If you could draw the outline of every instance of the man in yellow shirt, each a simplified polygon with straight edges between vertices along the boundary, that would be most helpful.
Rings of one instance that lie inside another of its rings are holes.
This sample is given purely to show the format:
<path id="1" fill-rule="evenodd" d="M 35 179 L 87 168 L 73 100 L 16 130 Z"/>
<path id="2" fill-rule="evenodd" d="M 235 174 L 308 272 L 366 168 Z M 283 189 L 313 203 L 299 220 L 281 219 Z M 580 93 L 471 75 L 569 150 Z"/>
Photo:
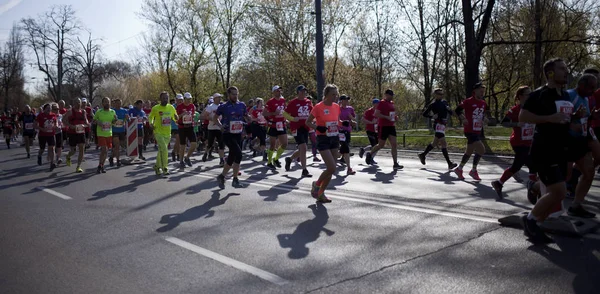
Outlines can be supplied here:
<path id="1" fill-rule="evenodd" d="M 158 147 L 157 161 L 154 167 L 156 175 L 160 175 L 162 170 L 162 175 L 167 175 L 169 174 L 167 166 L 168 164 L 168 145 L 171 139 L 171 122 L 179 120 L 175 109 L 172 105 L 168 104 L 169 100 L 169 94 L 165 91 L 160 94 L 160 104 L 153 107 L 149 116 L 150 127 L 153 131 Z"/>

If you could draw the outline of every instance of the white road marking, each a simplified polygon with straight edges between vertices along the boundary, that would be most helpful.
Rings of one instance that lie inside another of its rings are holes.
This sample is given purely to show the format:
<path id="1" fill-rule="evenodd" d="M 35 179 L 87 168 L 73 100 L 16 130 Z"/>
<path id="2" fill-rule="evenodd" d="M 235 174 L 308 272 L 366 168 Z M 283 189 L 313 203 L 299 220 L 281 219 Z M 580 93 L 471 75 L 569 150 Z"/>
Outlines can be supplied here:
<path id="1" fill-rule="evenodd" d="M 193 244 L 174 237 L 168 237 L 164 239 L 171 243 L 214 260 L 248 273 L 267 281 L 280 286 L 281 286 L 286 284 L 290 282 L 276 275 L 227 257 L 203 248 Z"/>
<path id="2" fill-rule="evenodd" d="M 38 190 L 45 192 L 60 198 L 66 200 L 71 200 L 72 198 L 68 196 L 50 189 L 44 188 L 46 187 L 37 187 Z"/>
<path id="3" fill-rule="evenodd" d="M 583 237 L 586 238 L 598 240 L 600 240 L 600 233 L 597 233 L 593 234 L 587 234 Z"/>

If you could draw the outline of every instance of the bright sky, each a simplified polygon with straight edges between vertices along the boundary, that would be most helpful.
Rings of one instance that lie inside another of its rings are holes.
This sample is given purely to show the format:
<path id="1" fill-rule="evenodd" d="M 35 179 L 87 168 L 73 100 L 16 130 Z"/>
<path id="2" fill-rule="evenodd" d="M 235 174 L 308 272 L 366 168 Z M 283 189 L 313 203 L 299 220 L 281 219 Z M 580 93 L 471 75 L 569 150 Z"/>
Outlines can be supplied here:
<path id="1" fill-rule="evenodd" d="M 92 37 L 104 39 L 102 44 L 104 56 L 110 59 L 117 59 L 130 60 L 133 56 L 126 54 L 139 45 L 140 35 L 146 28 L 145 23 L 135 14 L 140 11 L 142 0 L 0 0 L 0 44 L 4 44 L 8 36 L 11 26 L 25 17 L 35 17 L 39 14 L 49 11 L 51 6 L 64 4 L 71 5 L 76 10 L 77 16 L 85 27 L 92 32 Z M 43 76 L 37 69 L 27 65 L 25 72 L 27 80 L 27 89 L 33 90 L 35 83 L 43 82 Z M 33 56 L 27 56 L 30 63 L 34 62 Z M 33 81 L 31 77 L 37 77 Z"/>

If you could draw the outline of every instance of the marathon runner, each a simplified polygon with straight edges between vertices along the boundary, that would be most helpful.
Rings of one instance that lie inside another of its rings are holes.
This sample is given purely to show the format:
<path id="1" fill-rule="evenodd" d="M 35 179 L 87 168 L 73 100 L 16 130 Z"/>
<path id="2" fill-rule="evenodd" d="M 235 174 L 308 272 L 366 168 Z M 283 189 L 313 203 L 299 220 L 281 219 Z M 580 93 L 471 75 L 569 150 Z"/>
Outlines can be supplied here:
<path id="1" fill-rule="evenodd" d="M 393 101 L 394 93 L 390 88 L 384 92 L 384 98 L 377 106 L 374 115 L 378 120 L 378 129 L 379 143 L 366 154 L 366 164 L 375 164 L 374 160 L 373 160 L 377 152 L 385 146 L 386 141 L 390 141 L 392 157 L 394 162 L 393 169 L 403 169 L 403 166 L 397 162 L 397 147 L 395 123 L 398 117 L 396 113 L 395 106 Z"/>
<path id="2" fill-rule="evenodd" d="M 356 115 L 353 107 L 349 105 L 350 97 L 346 95 L 342 95 L 339 97 L 340 105 L 340 120 L 341 124 L 339 127 L 339 135 L 341 159 L 347 166 L 347 175 L 354 175 L 356 172 L 351 168 L 350 161 L 350 150 L 351 136 L 352 126 L 356 124 Z"/>
<path id="3" fill-rule="evenodd" d="M 73 102 L 72 107 L 63 117 L 63 123 L 68 129 L 70 151 L 66 156 L 66 165 L 71 167 L 71 157 L 75 152 L 77 148 L 79 150 L 78 159 L 76 170 L 77 173 L 82 173 L 81 163 L 83 162 L 86 138 L 85 137 L 85 130 L 86 126 L 89 126 L 89 122 L 87 118 L 86 111 L 82 109 L 82 103 L 81 99 L 75 99 Z"/>
<path id="4" fill-rule="evenodd" d="M 435 100 L 428 107 L 424 112 L 423 116 L 434 120 L 433 127 L 435 131 L 433 142 L 427 146 L 423 153 L 418 154 L 420 161 L 424 166 L 426 163 L 426 155 L 435 147 L 442 146 L 441 151 L 447 163 L 449 171 L 456 168 L 457 164 L 452 162 L 449 157 L 445 135 L 446 126 L 449 119 L 452 114 L 452 112 L 448 103 L 444 98 L 444 92 L 441 88 L 437 88 L 433 92 Z M 429 114 L 433 112 L 433 115 Z"/>
<path id="5" fill-rule="evenodd" d="M 380 103 L 380 99 L 374 98 L 372 101 L 373 106 L 366 110 L 363 114 L 362 121 L 365 125 L 366 132 L 370 145 L 366 147 L 361 147 L 359 151 L 359 157 L 363 158 L 366 150 L 369 149 L 370 150 L 378 144 L 378 136 L 377 132 L 378 128 L 378 118 L 375 117 L 374 114 L 378 104 Z M 378 164 L 374 160 L 370 160 L 375 164 Z"/>
<path id="6" fill-rule="evenodd" d="M 151 112 L 151 110 L 153 106 L 152 102 L 149 100 L 144 104 L 143 112 L 144 111 L 146 117 L 146 121 L 144 125 L 144 136 L 143 141 L 144 151 L 148 150 L 147 149 L 148 144 L 152 142 L 153 140 L 153 133 L 150 127 L 149 120 L 147 119 L 149 116 Z M 155 142 L 155 144 L 155 149 L 157 146 Z"/>
<path id="7" fill-rule="evenodd" d="M 169 95 L 166 91 L 161 93 L 159 97 L 160 101 L 160 104 L 153 107 L 149 117 L 150 125 L 153 131 L 158 147 L 158 152 L 156 162 L 154 168 L 156 175 L 160 175 L 161 169 L 164 176 L 169 175 L 168 167 L 168 145 L 171 139 L 171 122 L 178 119 L 175 108 L 170 104 L 168 104 L 169 100 Z"/>
<path id="8" fill-rule="evenodd" d="M 62 158 L 61 160 L 63 145 L 63 133 L 67 134 L 64 128 L 62 120 L 64 115 L 61 112 L 60 103 L 62 101 L 64 106 L 64 102 L 62 99 L 58 104 L 54 103 L 51 104 L 51 109 L 52 113 L 56 116 L 57 124 L 55 131 L 55 147 L 56 161 L 56 165 L 62 164 Z M 66 113 L 66 108 L 65 111 Z"/>
<path id="9" fill-rule="evenodd" d="M 117 167 L 121 167 L 120 156 L 122 145 L 126 145 L 127 141 L 126 134 L 126 126 L 125 122 L 129 120 L 128 113 L 129 109 L 122 108 L 122 103 L 120 99 L 115 99 L 112 101 L 114 106 L 113 109 L 117 115 L 117 119 L 112 127 L 111 133 L 112 137 L 112 148 L 111 155 L 109 159 L 109 164 L 111 167 L 114 166 L 114 158 L 116 158 L 116 163 Z M 97 127 L 95 134 L 99 134 L 99 131 L 103 128 Z M 108 100 L 109 106 L 111 103 L 110 98 Z M 103 108 L 104 106 L 104 98 L 103 100 Z M 99 144 L 100 148 L 103 146 Z M 105 147 L 109 145 L 104 144 Z M 104 161 L 101 162 L 104 164 Z M 103 132 L 105 134 L 107 133 Z"/>
<path id="10" fill-rule="evenodd" d="M 36 116 L 32 111 L 31 107 L 28 105 L 26 105 L 23 114 L 19 116 L 20 128 L 23 129 L 23 138 L 27 154 L 27 158 L 30 158 L 30 148 L 36 135 L 36 132 L 34 126 Z"/>
<path id="11" fill-rule="evenodd" d="M 145 150 L 144 146 L 144 142 L 146 129 L 144 126 L 148 121 L 146 113 L 142 108 L 143 106 L 143 100 L 138 100 L 134 103 L 134 107 L 128 111 L 128 115 L 130 119 L 135 119 L 137 124 L 138 140 L 138 151 L 139 155 L 138 158 L 145 161 L 145 157 L 143 155 L 143 150 Z"/>
<path id="12" fill-rule="evenodd" d="M 221 100 L 222 96 L 220 93 L 216 93 L 213 95 L 213 99 L 210 105 L 206 107 L 203 115 L 205 119 L 209 119 L 208 130 L 208 140 L 205 153 L 202 158 L 202 161 L 205 162 L 211 153 L 216 139 L 218 146 L 218 152 L 220 160 L 219 163 L 220 166 L 224 166 L 224 149 L 225 145 L 223 141 L 222 136 L 221 126 L 215 123 L 214 116 L 216 115 L 216 111 L 221 104 Z"/>
<path id="13" fill-rule="evenodd" d="M 51 112 L 51 104 L 46 104 L 41 107 L 43 112 L 39 114 L 36 118 L 35 125 L 35 129 L 39 131 L 38 139 L 40 149 L 38 153 L 38 165 L 42 166 L 42 155 L 46 147 L 46 143 L 48 146 L 48 154 L 47 158 L 50 163 L 50 171 L 53 171 L 56 166 L 54 162 L 54 149 L 56 145 L 55 139 L 55 131 L 58 126 L 57 122 L 57 118 L 55 114 Z"/>
<path id="14" fill-rule="evenodd" d="M 469 173 L 470 176 L 477 181 L 481 181 L 477 171 L 477 167 L 480 160 L 485 151 L 485 147 L 481 140 L 481 134 L 483 126 L 486 121 L 485 115 L 488 109 L 486 103 L 483 99 L 485 90 L 486 87 L 481 83 L 476 83 L 473 88 L 472 96 L 466 99 L 457 107 L 456 112 L 460 119 L 463 125 L 465 137 L 467 138 L 467 147 L 460 164 L 454 171 L 459 178 L 464 181 L 463 168 L 470 158 L 472 153 L 475 152 L 472 169 Z"/>
<path id="15" fill-rule="evenodd" d="M 309 134 L 309 129 L 306 124 L 306 120 L 309 116 L 313 108 L 312 101 L 306 98 L 307 90 L 305 86 L 299 85 L 296 90 L 297 92 L 297 97 L 293 99 L 288 103 L 283 116 L 290 121 L 290 129 L 297 145 L 297 150 L 293 153 L 291 157 L 285 157 L 286 164 L 285 167 L 286 171 L 290 171 L 292 162 L 298 158 L 299 158 L 302 166 L 302 177 L 313 177 L 307 170 L 306 159 L 307 145 Z"/>
<path id="16" fill-rule="evenodd" d="M 327 203 L 332 202 L 324 193 L 336 169 L 336 160 L 339 156 L 338 150 L 340 146 L 339 139 L 340 108 L 338 104 L 333 101 L 338 101 L 339 92 L 337 86 L 330 84 L 325 87 L 323 101 L 314 106 L 309 116 L 306 121 L 306 125 L 311 128 L 317 130 L 318 149 L 327 168 L 322 172 L 317 181 L 312 182 L 311 194 L 318 202 Z M 312 122 L 316 119 L 316 123 Z"/>
<path id="17" fill-rule="evenodd" d="M 194 130 L 194 115 L 196 111 L 194 104 L 192 104 L 192 95 L 186 92 L 184 95 L 184 103 L 179 104 L 176 109 L 179 117 L 178 123 L 180 148 L 179 151 L 179 156 L 181 159 L 180 164 L 180 168 L 185 168 L 186 164 L 191 167 L 192 165 L 190 157 L 196 149 L 197 139 Z M 185 151 L 188 139 L 191 144 L 186 156 Z"/>
<path id="18" fill-rule="evenodd" d="M 101 149 L 100 153 L 99 164 L 97 168 L 97 174 L 106 173 L 104 166 L 104 164 L 108 155 L 108 149 L 112 147 L 113 144 L 118 144 L 118 137 L 114 138 L 114 125 L 120 125 L 116 123 L 120 120 L 119 119 L 117 111 L 121 110 L 120 106 L 120 102 L 116 102 L 115 109 L 110 109 L 111 103 L 110 98 L 104 97 L 102 100 L 102 108 L 95 113 L 93 120 L 98 129 L 96 131 L 98 143 Z M 117 150 L 117 165 L 120 166 L 120 163 Z M 121 146 L 117 145 L 115 149 L 119 150 Z M 113 147 L 113 156 L 115 151 Z M 112 165 L 112 156 L 111 158 L 111 167 Z M 121 125 L 125 125 L 121 121 Z"/>
<path id="19" fill-rule="evenodd" d="M 547 80 L 547 84 L 532 92 L 526 102 L 522 107 L 519 117 L 519 122 L 537 124 L 530 152 L 532 163 L 536 170 L 543 185 L 541 189 L 542 196 L 528 215 L 522 217 L 522 221 L 525 235 L 534 243 L 549 243 L 554 241 L 542 231 L 538 224 L 546 219 L 557 205 L 560 205 L 566 194 L 567 158 L 570 122 L 574 109 L 567 92 L 562 89 L 568 82 L 568 71 L 566 63 L 562 59 L 556 58 L 547 61 L 544 65 L 543 70 Z"/>
<path id="20" fill-rule="evenodd" d="M 10 112 L 9 114 L 11 118 L 14 123 L 14 130 L 12 134 L 12 141 L 17 142 L 18 136 L 20 134 L 22 134 L 23 130 L 19 123 L 16 123 L 20 120 L 19 119 L 22 114 L 19 110 L 19 108 L 15 106 L 11 114 Z M 22 146 L 26 145 L 24 143 L 20 145 Z"/>
<path id="21" fill-rule="evenodd" d="M 288 142 L 285 124 L 285 118 L 283 114 L 286 104 L 285 98 L 281 94 L 281 86 L 274 86 L 272 89 L 273 97 L 267 102 L 265 110 L 263 112 L 264 116 L 269 118 L 270 123 L 268 133 L 270 140 L 270 145 L 267 152 L 268 162 L 267 167 L 274 169 L 282 167 L 279 159 L 287 147 Z M 277 143 L 279 143 L 279 147 L 275 154 Z"/>
<path id="22" fill-rule="evenodd" d="M 178 125 L 176 121 L 171 121 L 171 136 L 174 137 L 175 141 L 174 147 L 172 153 L 172 162 L 176 162 L 180 160 L 180 147 L 179 130 Z M 179 105 L 183 104 L 184 100 L 183 95 L 181 94 L 176 94 L 175 104 L 171 105 L 176 109 L 177 109 Z"/>
<path id="23" fill-rule="evenodd" d="M 214 123 L 220 126 L 223 130 L 222 138 L 229 150 L 226 164 L 224 165 L 222 173 L 218 175 L 217 180 L 221 189 L 224 189 L 225 177 L 231 168 L 233 172 L 232 186 L 236 188 L 243 188 L 247 186 L 241 183 L 238 178 L 242 156 L 241 143 L 244 126 L 251 119 L 248 115 L 246 105 L 242 102 L 238 100 L 238 87 L 231 87 L 227 89 L 228 101 L 218 107 L 212 119 Z"/>
<path id="24" fill-rule="evenodd" d="M 59 109 L 58 114 L 60 114 L 60 118 L 58 124 L 62 126 L 62 137 L 63 141 L 61 145 L 61 148 L 69 142 L 67 142 L 68 138 L 67 133 L 68 129 L 62 122 L 62 117 L 69 111 L 66 107 L 66 102 L 63 100 L 59 100 L 58 105 Z M 57 150 L 57 154 L 58 158 L 57 164 L 61 164 L 62 162 L 62 158 L 61 160 Z M 57 145 L 58 147 L 58 143 L 57 141 Z"/>
<path id="25" fill-rule="evenodd" d="M 15 122 L 11 117 L 11 116 L 10 112 L 6 112 L 0 117 L 0 121 L 2 125 L 4 138 L 8 149 L 10 149 L 10 144 L 15 126 Z"/>
<path id="26" fill-rule="evenodd" d="M 251 142 L 253 137 L 252 138 L 252 133 L 251 124 L 246 124 L 245 129 L 245 136 L 242 143 L 242 150 L 243 150 L 247 149 L 248 145 L 252 150 L 252 146 Z M 254 99 L 249 99 L 246 108 L 248 114 L 250 114 L 253 107 L 254 107 L 255 103 Z"/>
<path id="27" fill-rule="evenodd" d="M 90 144 L 91 140 L 94 139 L 94 141 L 97 145 L 96 134 L 92 139 L 92 135 L 91 131 L 95 131 L 97 130 L 96 126 L 92 124 L 91 126 L 87 126 L 85 129 L 85 140 L 86 138 L 85 148 L 90 148 Z M 93 120 L 94 111 L 92 110 L 91 103 L 88 103 L 88 99 L 87 98 L 83 98 L 81 99 L 82 105 L 82 109 L 84 109 L 86 113 L 88 122 L 92 122 Z"/>
<path id="28" fill-rule="evenodd" d="M 263 155 L 263 161 L 267 161 L 267 154 L 265 153 L 266 147 L 267 121 L 263 115 L 264 107 L 264 100 L 261 98 L 256 98 L 255 105 L 250 112 L 252 121 L 251 126 L 252 127 L 253 145 L 255 144 L 254 141 L 258 141 L 259 146 L 258 151 Z M 254 147 L 253 156 L 254 158 L 257 154 L 257 149 L 258 148 Z"/>
<path id="29" fill-rule="evenodd" d="M 513 128 L 510 138 L 510 143 L 512 148 L 515 153 L 514 159 L 512 165 L 504 171 L 501 177 L 497 180 L 492 182 L 492 186 L 496 192 L 499 200 L 503 199 L 502 188 L 503 190 L 503 184 L 521 169 L 526 164 L 529 169 L 529 178 L 528 187 L 537 181 L 537 177 L 535 169 L 531 163 L 529 153 L 534 134 L 535 128 L 535 124 L 523 123 L 519 122 L 519 115 L 521 108 L 526 102 L 531 92 L 529 86 L 520 86 L 515 95 L 515 99 L 516 105 L 509 110 L 502 121 L 502 126 Z"/>

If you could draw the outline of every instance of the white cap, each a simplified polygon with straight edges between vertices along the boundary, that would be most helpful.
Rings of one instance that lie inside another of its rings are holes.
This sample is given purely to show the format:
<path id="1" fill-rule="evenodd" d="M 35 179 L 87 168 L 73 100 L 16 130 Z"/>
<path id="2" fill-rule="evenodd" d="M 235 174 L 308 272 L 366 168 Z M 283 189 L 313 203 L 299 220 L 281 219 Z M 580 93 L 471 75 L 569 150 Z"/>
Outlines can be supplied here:
<path id="1" fill-rule="evenodd" d="M 223 95 L 219 93 L 215 93 L 215 95 L 214 93 L 212 97 L 214 98 L 218 97 L 222 97 Z"/>
<path id="2" fill-rule="evenodd" d="M 184 98 L 187 99 L 191 99 L 192 97 L 192 96 L 189 92 L 185 92 L 187 93 L 184 93 Z"/>
<path id="3" fill-rule="evenodd" d="M 214 103 L 214 102 L 213 98 L 209 98 L 208 101 L 210 104 Z"/>
<path id="4" fill-rule="evenodd" d="M 179 100 L 183 100 L 183 95 L 179 94 L 176 94 L 176 99 Z"/>
<path id="5" fill-rule="evenodd" d="M 277 85 L 272 88 L 272 92 L 276 91 L 281 89 L 281 87 Z"/>
<path id="6" fill-rule="evenodd" d="M 87 99 L 85 98 L 81 98 L 81 102 L 86 102 L 87 104 Z"/>

